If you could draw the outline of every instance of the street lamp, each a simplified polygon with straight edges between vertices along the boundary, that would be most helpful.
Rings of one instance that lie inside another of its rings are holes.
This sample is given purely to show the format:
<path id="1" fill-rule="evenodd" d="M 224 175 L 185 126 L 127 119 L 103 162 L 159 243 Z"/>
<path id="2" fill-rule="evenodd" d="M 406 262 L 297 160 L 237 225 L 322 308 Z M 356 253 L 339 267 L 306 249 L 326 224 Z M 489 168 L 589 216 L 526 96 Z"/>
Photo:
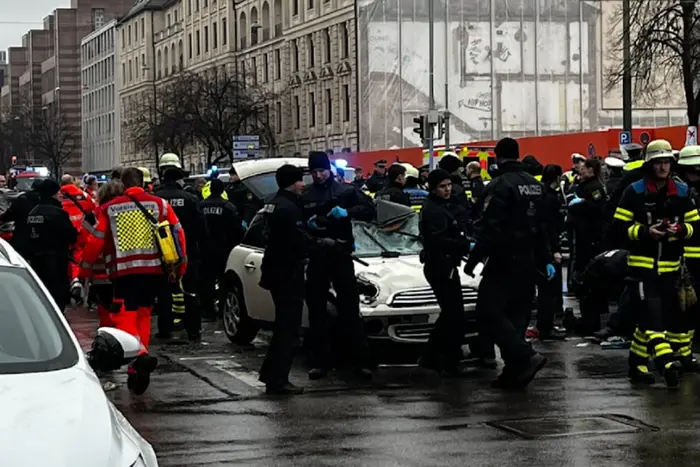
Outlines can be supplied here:
<path id="1" fill-rule="evenodd" d="M 151 124 L 152 126 L 151 131 L 153 139 L 154 154 L 156 166 L 159 169 L 158 148 L 156 130 L 155 125 L 156 127 L 156 116 L 157 94 L 156 80 L 155 71 L 155 66 L 153 71 L 154 71 L 152 78 L 152 85 L 153 101 L 151 111 Z M 150 68 L 145 63 L 142 67 L 142 72 L 148 72 Z M 155 55 L 154 58 L 155 61 Z"/>

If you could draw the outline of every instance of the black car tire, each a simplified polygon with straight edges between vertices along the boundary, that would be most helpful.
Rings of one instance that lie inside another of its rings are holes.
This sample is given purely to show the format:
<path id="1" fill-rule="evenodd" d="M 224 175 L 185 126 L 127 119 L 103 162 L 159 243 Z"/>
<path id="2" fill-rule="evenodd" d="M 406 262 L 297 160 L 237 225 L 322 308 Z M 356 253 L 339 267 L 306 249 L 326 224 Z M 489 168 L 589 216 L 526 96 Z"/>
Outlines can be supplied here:
<path id="1" fill-rule="evenodd" d="M 257 335 L 260 329 L 260 324 L 248 316 L 242 286 L 239 279 L 234 274 L 227 274 L 225 278 L 224 285 L 225 290 L 222 296 L 225 298 L 222 309 L 222 317 L 224 332 L 229 340 L 233 343 L 239 345 L 247 345 L 251 344 Z"/>

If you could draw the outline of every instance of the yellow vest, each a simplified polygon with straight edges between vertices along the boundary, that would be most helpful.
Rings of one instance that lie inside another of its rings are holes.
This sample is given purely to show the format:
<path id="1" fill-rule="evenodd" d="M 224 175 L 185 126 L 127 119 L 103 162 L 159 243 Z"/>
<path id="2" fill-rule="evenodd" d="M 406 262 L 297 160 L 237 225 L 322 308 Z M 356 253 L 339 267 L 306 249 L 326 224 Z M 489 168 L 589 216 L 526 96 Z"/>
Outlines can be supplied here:
<path id="1" fill-rule="evenodd" d="M 542 175 L 536 175 L 535 178 L 537 181 L 541 182 L 542 180 Z"/>
<path id="2" fill-rule="evenodd" d="M 633 161 L 626 163 L 623 169 L 625 171 L 629 171 L 634 170 L 640 168 L 644 164 L 644 160 L 635 160 L 637 161 Z"/>
<path id="3" fill-rule="evenodd" d="M 202 197 L 203 199 L 207 199 L 211 194 L 211 183 L 209 180 L 205 185 L 202 190 Z M 228 200 L 228 196 L 225 190 L 222 194 L 222 198 L 225 200 Z"/>

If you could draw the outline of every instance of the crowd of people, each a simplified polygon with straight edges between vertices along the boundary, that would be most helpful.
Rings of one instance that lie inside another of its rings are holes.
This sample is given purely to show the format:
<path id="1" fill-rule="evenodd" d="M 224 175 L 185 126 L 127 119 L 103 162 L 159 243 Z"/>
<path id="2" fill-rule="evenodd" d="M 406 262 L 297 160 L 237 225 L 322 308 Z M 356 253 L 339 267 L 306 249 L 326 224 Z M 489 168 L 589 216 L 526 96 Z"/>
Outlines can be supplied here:
<path id="1" fill-rule="evenodd" d="M 598 160 L 572 154 L 572 169 L 564 174 L 559 165 L 542 166 L 533 155 L 520 158 L 518 142 L 506 137 L 495 146 L 496 165 L 490 169 L 490 182 L 485 184 L 479 163 L 464 164 L 455 154 L 444 154 L 435 170 L 379 160 L 371 177 L 348 183 L 335 176 L 327 153 L 311 151 L 307 164 L 314 183 L 304 186 L 304 169 L 287 164 L 276 170 L 277 194 L 259 209 L 240 203 L 240 182 L 233 172 L 228 187 L 215 176 L 189 189 L 178 155 L 166 154 L 160 158 L 158 180 L 143 168 L 117 169 L 102 187 L 91 177 L 81 187 L 71 175 L 36 182 L 31 191 L 18 198 L 0 221 L 15 221 L 13 244 L 33 268 L 60 309 L 65 309 L 71 298 L 96 304 L 102 326 L 113 326 L 137 337 L 142 353 L 128 367 L 128 388 L 142 395 L 158 362 L 149 352 L 153 307 L 158 304 L 158 339 L 199 342 L 202 317 L 216 319 L 216 283 L 222 279 L 229 252 L 242 241 L 249 220 L 265 222 L 266 242 L 260 286 L 270 291 L 275 308 L 274 334 L 259 376 L 270 394 L 299 394 L 304 390 L 288 381 L 305 301 L 309 310 L 309 379 L 324 379 L 333 368 L 347 367 L 356 378 L 371 379 L 374 366 L 359 310 L 359 297 L 353 261 L 353 220 L 371 221 L 377 216 L 373 198 L 404 205 L 419 211 L 424 273 L 441 309 L 419 364 L 444 376 L 464 375 L 462 346 L 467 329 L 459 268 L 472 277 L 482 263 L 477 305 L 479 336 L 469 350 L 484 368 L 496 368 L 496 345 L 505 364 L 493 387 L 508 389 L 526 387 L 547 362 L 526 340 L 532 305 L 537 290 L 536 337 L 556 337 L 565 330 L 555 325 L 555 316 L 562 313 L 568 332 L 630 335 L 629 377 L 635 382 L 654 383 L 654 367 L 670 387 L 676 385 L 683 372 L 700 371 L 691 349 L 696 317 L 695 277 L 700 277 L 700 237 L 696 236 L 700 182 L 700 146 L 690 146 L 677 153 L 666 140 L 653 141 L 645 147 L 627 147 L 625 156 Z M 563 314 L 562 239 L 567 239 L 571 250 L 567 276 L 581 303 L 581 317 Z M 87 358 L 98 371 L 111 371 L 116 365 L 107 358 L 109 343 L 97 338 Z M 606 328 L 600 329 L 600 316 L 607 313 L 609 299 L 620 303 Z M 331 287 L 335 294 L 336 318 L 329 318 L 327 303 Z"/>

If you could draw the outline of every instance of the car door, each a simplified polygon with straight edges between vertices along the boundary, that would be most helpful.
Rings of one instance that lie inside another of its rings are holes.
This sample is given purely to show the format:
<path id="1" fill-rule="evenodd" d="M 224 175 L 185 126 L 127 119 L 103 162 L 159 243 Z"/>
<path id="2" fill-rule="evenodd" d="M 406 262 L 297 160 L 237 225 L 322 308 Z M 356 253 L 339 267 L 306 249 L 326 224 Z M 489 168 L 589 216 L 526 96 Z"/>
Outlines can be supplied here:
<path id="1" fill-rule="evenodd" d="M 254 319 L 269 322 L 274 321 L 274 306 L 270 293 L 259 286 L 261 275 L 261 267 L 264 254 L 265 238 L 262 233 L 263 223 L 257 221 L 257 217 L 251 224 L 241 244 L 232 251 L 229 262 L 233 264 L 233 268 L 241 281 L 245 302 L 249 316 Z"/>

